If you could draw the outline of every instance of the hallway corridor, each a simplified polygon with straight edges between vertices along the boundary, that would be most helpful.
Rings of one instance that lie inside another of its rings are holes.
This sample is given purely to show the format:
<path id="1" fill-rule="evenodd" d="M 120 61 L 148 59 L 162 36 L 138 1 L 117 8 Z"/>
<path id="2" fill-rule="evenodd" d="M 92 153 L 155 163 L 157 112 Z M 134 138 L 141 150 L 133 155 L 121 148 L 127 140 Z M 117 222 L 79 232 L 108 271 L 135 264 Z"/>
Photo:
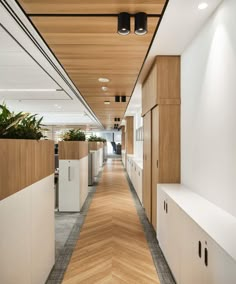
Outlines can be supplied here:
<path id="1" fill-rule="evenodd" d="M 142 226 L 139 219 L 122 164 L 120 159 L 108 159 L 103 171 L 98 185 L 88 212 L 78 240 L 65 274 L 63 284 L 92 283 L 99 283 L 103 284 L 108 283 L 160 283 L 158 277 Z"/>

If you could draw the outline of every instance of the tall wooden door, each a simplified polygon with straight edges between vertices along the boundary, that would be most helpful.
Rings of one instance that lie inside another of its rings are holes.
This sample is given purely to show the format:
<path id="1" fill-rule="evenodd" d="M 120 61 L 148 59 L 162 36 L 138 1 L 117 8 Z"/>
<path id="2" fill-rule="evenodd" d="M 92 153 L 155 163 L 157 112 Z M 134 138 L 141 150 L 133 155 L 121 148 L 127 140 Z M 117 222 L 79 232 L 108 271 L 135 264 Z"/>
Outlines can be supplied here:
<path id="1" fill-rule="evenodd" d="M 152 197 L 151 196 L 151 129 L 151 111 L 148 111 L 143 118 L 143 129 L 144 133 L 143 150 L 143 203 L 148 220 L 151 222 L 152 205 L 151 204 Z"/>
<path id="2" fill-rule="evenodd" d="M 152 134 L 151 141 L 152 147 L 151 145 L 152 153 L 152 168 L 151 166 L 152 171 L 151 176 L 152 174 L 152 182 L 151 186 L 152 194 L 152 216 L 151 221 L 154 228 L 156 231 L 157 217 L 157 188 L 158 178 L 159 170 L 158 172 L 159 162 L 159 108 L 157 105 L 156 107 L 152 109 Z"/>

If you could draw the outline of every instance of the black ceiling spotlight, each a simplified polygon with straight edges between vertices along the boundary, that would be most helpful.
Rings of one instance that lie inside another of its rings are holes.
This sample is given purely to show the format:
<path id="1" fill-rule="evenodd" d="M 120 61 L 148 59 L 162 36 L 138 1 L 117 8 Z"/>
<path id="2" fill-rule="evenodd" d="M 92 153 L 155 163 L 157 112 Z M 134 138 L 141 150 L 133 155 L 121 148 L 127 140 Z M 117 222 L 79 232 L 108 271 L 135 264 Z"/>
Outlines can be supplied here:
<path id="1" fill-rule="evenodd" d="M 130 15 L 127 13 L 125 12 L 123 12 L 118 15 L 118 33 L 121 35 L 128 35 L 130 32 Z"/>
<path id="2" fill-rule="evenodd" d="M 120 96 L 115 96 L 115 102 L 120 102 Z"/>
<path id="3" fill-rule="evenodd" d="M 126 96 L 122 96 L 121 99 L 122 102 L 126 102 Z"/>
<path id="4" fill-rule="evenodd" d="M 143 35 L 147 33 L 147 14 L 143 12 L 142 12 L 135 14 L 135 34 L 139 35 Z"/>
<path id="5" fill-rule="evenodd" d="M 114 118 L 114 121 L 117 121 L 117 118 Z"/>
<path id="6" fill-rule="evenodd" d="M 120 121 L 120 118 L 117 118 L 117 121 Z"/>

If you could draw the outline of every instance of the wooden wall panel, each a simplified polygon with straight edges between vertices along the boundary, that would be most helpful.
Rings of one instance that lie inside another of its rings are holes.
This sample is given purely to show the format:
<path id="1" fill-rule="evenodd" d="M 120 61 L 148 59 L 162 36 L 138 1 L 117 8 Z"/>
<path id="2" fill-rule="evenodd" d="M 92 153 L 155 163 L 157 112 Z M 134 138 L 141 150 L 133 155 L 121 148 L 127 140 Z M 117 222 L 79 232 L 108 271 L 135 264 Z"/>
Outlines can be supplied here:
<path id="1" fill-rule="evenodd" d="M 180 105 L 160 105 L 159 107 L 160 123 L 159 134 L 161 138 L 159 142 L 159 183 L 180 183 Z"/>
<path id="2" fill-rule="evenodd" d="M 88 142 L 86 141 L 60 141 L 59 144 L 58 149 L 59 147 L 59 159 L 62 160 L 77 160 L 81 159 L 86 156 L 88 156 Z"/>
<path id="3" fill-rule="evenodd" d="M 134 148 L 134 117 L 132 116 L 127 116 L 126 119 L 126 131 L 125 138 L 126 154 L 133 154 Z"/>
<path id="4" fill-rule="evenodd" d="M 175 104 L 176 103 L 176 99 L 180 99 L 180 57 L 178 56 L 158 56 L 156 60 L 157 64 L 157 89 L 158 103 L 160 103 L 159 100 L 164 99 L 169 99 L 169 101 L 174 100 Z"/>
<path id="5" fill-rule="evenodd" d="M 148 220 L 151 222 L 152 208 L 151 199 L 152 201 L 151 182 L 151 129 L 151 112 L 147 112 L 143 119 L 144 136 L 143 147 L 143 157 L 144 155 L 143 162 L 143 194 L 142 192 L 143 199 L 143 203 Z"/>
<path id="6" fill-rule="evenodd" d="M 125 150 L 126 149 L 125 144 L 125 133 L 126 135 L 125 131 L 125 127 L 123 125 L 121 128 L 121 132 L 122 146 L 122 150 Z"/>
<path id="7" fill-rule="evenodd" d="M 46 177 L 54 173 L 54 141 L 44 140 L 40 141 L 30 140 L 4 139 L 0 139 L 0 154 L 1 158 L 0 169 L 0 200 L 5 198 Z"/>
<path id="8" fill-rule="evenodd" d="M 152 224 L 155 230 L 156 230 L 157 216 L 157 186 L 159 174 L 159 123 L 159 108 L 157 105 L 152 111 L 152 129 L 151 133 L 152 137 L 151 138 L 152 142 L 151 151 L 152 162 L 151 173 L 151 177 L 152 205 Z"/>
<path id="9" fill-rule="evenodd" d="M 152 67 L 143 84 L 142 95 L 142 116 L 144 115 L 154 107 L 157 105 L 157 72 L 156 63 L 154 63 Z"/>

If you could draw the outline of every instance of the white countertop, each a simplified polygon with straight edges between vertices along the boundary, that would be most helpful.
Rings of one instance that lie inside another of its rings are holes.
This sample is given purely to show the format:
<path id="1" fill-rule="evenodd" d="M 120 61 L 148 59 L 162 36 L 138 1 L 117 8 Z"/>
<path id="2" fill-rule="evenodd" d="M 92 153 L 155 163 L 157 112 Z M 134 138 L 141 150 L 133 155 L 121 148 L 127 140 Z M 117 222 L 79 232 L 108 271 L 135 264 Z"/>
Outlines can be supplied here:
<path id="1" fill-rule="evenodd" d="M 178 204 L 181 209 L 187 213 L 208 235 L 220 246 L 236 261 L 236 218 L 199 195 L 193 192 L 189 189 L 183 185 L 179 184 L 158 184 L 158 188 L 161 189 L 168 194 L 168 196 Z"/>

